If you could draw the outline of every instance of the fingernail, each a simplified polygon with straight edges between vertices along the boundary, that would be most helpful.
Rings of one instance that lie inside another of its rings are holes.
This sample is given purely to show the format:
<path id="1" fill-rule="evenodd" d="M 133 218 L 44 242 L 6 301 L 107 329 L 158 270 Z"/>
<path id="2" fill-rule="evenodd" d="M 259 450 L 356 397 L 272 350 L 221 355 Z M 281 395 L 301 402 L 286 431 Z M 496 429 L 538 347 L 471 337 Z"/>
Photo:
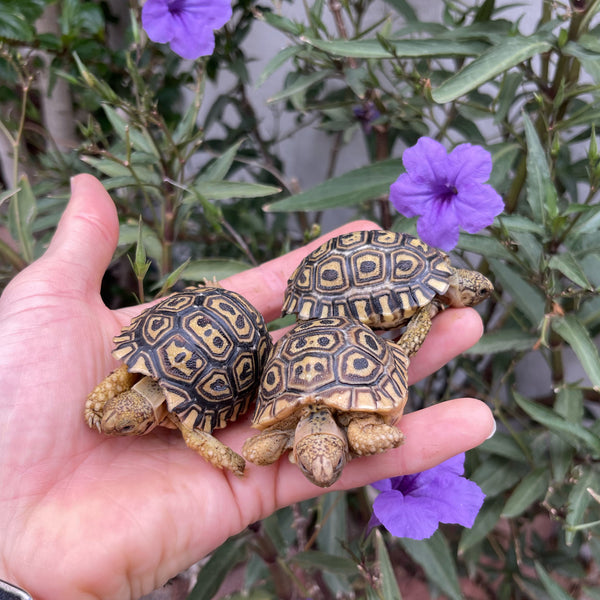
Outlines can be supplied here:
<path id="1" fill-rule="evenodd" d="M 496 431 L 497 427 L 495 419 L 493 421 L 493 428 L 491 432 L 486 439 L 489 439 L 493 437 Z"/>

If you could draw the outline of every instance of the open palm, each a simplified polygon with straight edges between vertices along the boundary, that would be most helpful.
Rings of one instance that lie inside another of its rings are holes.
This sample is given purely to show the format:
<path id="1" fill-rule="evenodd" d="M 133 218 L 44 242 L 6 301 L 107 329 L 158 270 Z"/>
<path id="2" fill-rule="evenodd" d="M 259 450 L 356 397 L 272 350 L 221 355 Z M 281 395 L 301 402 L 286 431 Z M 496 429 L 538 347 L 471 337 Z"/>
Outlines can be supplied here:
<path id="1" fill-rule="evenodd" d="M 0 432 L 0 577 L 28 589 L 36 599 L 134 599 L 154 589 L 249 524 L 286 505 L 324 492 L 311 484 L 285 459 L 269 467 L 248 466 L 242 480 L 212 467 L 185 446 L 182 437 L 161 428 L 142 438 L 109 438 L 89 429 L 82 418 L 86 395 L 117 363 L 111 358 L 112 338 L 142 307 L 111 311 L 103 305 L 99 293 L 101 278 L 116 246 L 118 229 L 115 207 L 99 181 L 85 175 L 74 178 L 71 200 L 47 253 L 13 280 L 0 299 L 0 378 L 2 382 Z M 351 488 L 385 477 L 423 470 L 482 442 L 494 428 L 491 413 L 480 401 L 462 398 L 404 416 L 401 426 L 408 440 L 404 446 L 383 455 L 352 460 L 333 489 Z M 410 380 L 417 381 L 472 345 L 481 334 L 481 322 L 473 309 L 452 310 L 439 314 L 426 342 L 411 363 Z M 285 282 L 301 257 L 315 247 L 318 242 L 222 282 L 223 287 L 242 293 L 270 320 L 279 315 Z M 238 452 L 251 432 L 247 417 L 216 435 Z M 354 222 L 332 233 L 375 227 L 371 222 Z"/>

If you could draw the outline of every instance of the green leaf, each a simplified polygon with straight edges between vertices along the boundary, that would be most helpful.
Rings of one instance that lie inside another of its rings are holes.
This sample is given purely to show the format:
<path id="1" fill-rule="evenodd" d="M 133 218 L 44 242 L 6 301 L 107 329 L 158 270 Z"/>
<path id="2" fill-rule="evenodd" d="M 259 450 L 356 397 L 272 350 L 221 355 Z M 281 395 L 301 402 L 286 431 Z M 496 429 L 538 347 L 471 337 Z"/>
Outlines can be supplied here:
<path id="1" fill-rule="evenodd" d="M 197 584 L 187 598 L 187 600 L 209 600 L 213 598 L 228 574 L 243 558 L 245 545 L 243 538 L 231 538 L 213 552 L 210 558 L 203 566 L 198 575 Z"/>
<path id="2" fill-rule="evenodd" d="M 288 98 L 298 93 L 306 90 L 315 84 L 330 77 L 331 73 L 327 70 L 320 70 L 309 74 L 298 76 L 294 82 L 288 87 L 273 96 L 266 101 L 269 103 L 274 103 Z"/>
<path id="3" fill-rule="evenodd" d="M 551 49 L 551 44 L 539 35 L 533 35 L 528 37 L 518 36 L 506 39 L 497 45 L 489 49 L 448 79 L 432 92 L 433 101 L 441 104 L 452 101 L 479 87 L 479 86 L 534 56 L 547 51 Z"/>
<path id="4" fill-rule="evenodd" d="M 18 241 L 20 252 L 22 257 L 27 263 L 31 263 L 34 259 L 34 248 L 33 225 L 37 212 L 36 199 L 34 195 L 28 179 L 26 175 L 22 175 L 18 183 L 18 189 L 15 194 L 11 196 L 9 205 L 8 220 L 9 229 L 14 240 Z"/>
<path id="5" fill-rule="evenodd" d="M 402 169 L 400 159 L 388 159 L 348 172 L 340 176 L 326 181 L 302 193 L 275 202 L 265 207 L 268 212 L 281 212 L 322 210 L 342 206 L 352 206 L 371 199 L 387 194 L 390 186 L 397 178 Z"/>
<path id="6" fill-rule="evenodd" d="M 550 267 L 559 271 L 566 277 L 584 289 L 591 290 L 594 288 L 589 281 L 582 267 L 570 252 L 564 252 L 561 254 L 557 254 L 552 256 L 548 263 Z"/>
<path id="7" fill-rule="evenodd" d="M 459 555 L 463 554 L 486 538 L 486 537 L 494 528 L 498 523 L 504 502 L 504 497 L 498 497 L 486 501 L 477 516 L 472 528 L 463 530 L 458 547 L 458 551 Z"/>
<path id="8" fill-rule="evenodd" d="M 540 142 L 538 135 L 532 122 L 527 114 L 523 112 L 523 119 L 527 145 L 527 199 L 535 221 L 545 224 L 548 211 L 547 202 L 549 194 L 556 193 L 551 183 L 551 176 L 546 154 Z"/>
<path id="9" fill-rule="evenodd" d="M 405 538 L 400 538 L 399 542 L 414 561 L 422 567 L 430 580 L 452 600 L 463 600 L 458 578 L 455 560 L 446 540 L 438 529 L 431 538 L 422 541 Z"/>
<path id="10" fill-rule="evenodd" d="M 502 329 L 496 332 L 488 333 L 484 334 L 477 344 L 468 350 L 469 354 L 493 355 L 502 352 L 523 352 L 532 350 L 538 340 L 538 336 L 532 335 L 520 329 Z"/>
<path id="11" fill-rule="evenodd" d="M 495 238 L 478 234 L 470 234 L 462 232 L 459 239 L 458 248 L 463 250 L 476 253 L 487 258 L 496 258 L 508 261 L 514 262 L 514 258 L 511 252 Z"/>
<path id="12" fill-rule="evenodd" d="M 536 327 L 540 324 L 544 316 L 545 299 L 542 293 L 523 279 L 520 272 L 495 259 L 490 259 L 490 264 L 491 270 L 504 289 L 509 293 L 515 305 L 527 318 L 531 324 Z"/>
<path id="13" fill-rule="evenodd" d="M 529 415 L 535 421 L 546 427 L 577 448 L 582 441 L 592 452 L 595 457 L 600 457 L 600 438 L 592 432 L 577 424 L 569 422 L 552 410 L 546 407 L 531 401 L 515 391 L 513 393 L 516 401 L 523 411 Z"/>
<path id="14" fill-rule="evenodd" d="M 81 160 L 109 177 L 131 177 L 132 175 L 131 168 L 126 166 L 121 163 L 111 159 L 101 158 L 100 159 L 88 156 L 82 156 Z"/>
<path id="15" fill-rule="evenodd" d="M 402 596 L 397 582 L 395 573 L 382 535 L 379 530 L 375 530 L 376 548 L 378 562 L 380 573 L 381 591 L 382 597 L 386 600 L 402 600 Z"/>
<path id="16" fill-rule="evenodd" d="M 107 104 L 102 104 L 102 107 L 109 121 L 115 132 L 124 141 L 129 143 L 129 145 L 149 155 L 159 158 L 159 153 L 151 137 L 147 132 L 138 130 L 125 120 L 120 114 Z"/>
<path id="17" fill-rule="evenodd" d="M 244 140 L 242 139 L 234 144 L 215 160 L 200 174 L 196 180 L 196 185 L 201 181 L 222 181 L 228 173 L 240 147 Z"/>
<path id="18" fill-rule="evenodd" d="M 32 40 L 34 36 L 34 30 L 31 23 L 27 20 L 25 16 L 19 12 L 15 12 L 15 8 L 11 6 L 0 6 L 0 38 L 4 38 L 24 42 L 28 42 Z"/>
<path id="19" fill-rule="evenodd" d="M 493 437 L 485 441 L 479 448 L 481 451 L 486 452 L 500 456 L 516 462 L 527 462 L 527 457 L 523 448 L 512 435 L 502 433 L 497 431 L 493 436 Z"/>
<path id="20" fill-rule="evenodd" d="M 354 40 L 324 40 L 303 36 L 302 40 L 310 45 L 335 56 L 352 58 L 375 59 L 393 58 L 395 56 L 402 58 L 423 58 L 461 56 L 477 56 L 488 46 L 477 41 L 461 41 L 426 39 L 396 40 L 386 39 L 385 44 L 390 50 L 386 49 L 379 41 L 374 39 Z"/>
<path id="21" fill-rule="evenodd" d="M 358 568 L 356 563 L 349 558 L 328 554 L 324 552 L 311 550 L 300 552 L 289 559 L 289 562 L 304 568 L 322 570 L 334 573 L 353 575 L 358 574 Z"/>
<path id="22" fill-rule="evenodd" d="M 347 556 L 347 552 L 342 545 L 348 538 L 347 526 L 348 522 L 346 492 L 331 492 L 320 497 L 318 501 L 319 512 L 317 541 L 319 549 L 331 555 L 342 556 Z M 335 597 L 341 597 L 349 587 L 348 576 L 337 573 L 325 572 L 322 575 L 328 587 Z"/>
<path id="23" fill-rule="evenodd" d="M 579 321 L 575 315 L 566 315 L 562 317 L 554 317 L 551 321 L 551 325 L 554 331 L 568 343 L 572 348 L 589 378 L 593 387 L 596 392 L 600 392 L 600 358 L 597 347 L 583 324 Z"/>
<path id="24" fill-rule="evenodd" d="M 251 268 L 250 264 L 240 261 L 224 258 L 211 258 L 207 259 L 201 259 L 190 261 L 181 275 L 183 279 L 199 282 L 206 280 L 211 280 L 215 277 L 219 281 L 248 269 Z"/>
<path id="25" fill-rule="evenodd" d="M 544 569 L 539 561 L 535 561 L 534 563 L 537 574 L 544 588 L 549 596 L 550 600 L 573 600 L 573 597 L 569 594 L 555 581 L 551 577 Z"/>
<path id="26" fill-rule="evenodd" d="M 508 461 L 497 456 L 491 456 L 485 462 L 478 466 L 472 474 L 471 479 L 477 483 L 488 497 L 493 497 L 498 495 L 510 488 L 518 482 L 529 469 L 524 463 Z"/>
<path id="27" fill-rule="evenodd" d="M 277 70 L 282 66 L 290 59 L 297 55 L 303 48 L 296 46 L 292 46 L 283 49 L 276 53 L 274 57 L 271 58 L 258 78 L 255 87 L 258 88 Z"/>
<path id="28" fill-rule="evenodd" d="M 506 502 L 502 511 L 502 516 L 506 518 L 513 518 L 519 516 L 533 504 L 541 499 L 546 495 L 550 481 L 550 477 L 547 465 L 536 469 L 523 478 L 515 488 Z"/>
<path id="29" fill-rule="evenodd" d="M 191 188 L 197 193 L 206 198 L 213 200 L 218 200 L 234 198 L 254 198 L 263 197 L 279 193 L 282 189 L 273 186 L 248 182 L 222 181 L 200 181 Z"/>
<path id="30" fill-rule="evenodd" d="M 592 499 L 592 497 L 587 489 L 598 490 L 598 476 L 593 466 L 583 466 L 584 472 L 573 486 L 569 494 L 566 521 L 566 529 L 565 540 L 567 545 L 572 545 L 577 531 L 574 527 L 581 524 L 583 520 L 585 512 Z"/>

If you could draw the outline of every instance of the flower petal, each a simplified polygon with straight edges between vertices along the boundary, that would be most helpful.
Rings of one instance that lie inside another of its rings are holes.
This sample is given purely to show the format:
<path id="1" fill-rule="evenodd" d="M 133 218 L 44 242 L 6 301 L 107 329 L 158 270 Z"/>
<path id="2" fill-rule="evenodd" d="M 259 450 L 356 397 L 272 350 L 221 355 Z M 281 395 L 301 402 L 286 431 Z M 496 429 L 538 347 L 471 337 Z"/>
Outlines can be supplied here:
<path id="1" fill-rule="evenodd" d="M 448 170 L 454 174 L 454 183 L 458 186 L 464 180 L 481 183 L 485 183 L 489 179 L 492 169 L 492 161 L 490 153 L 482 147 L 473 145 L 466 143 L 455 147 L 448 156 Z"/>
<path id="2" fill-rule="evenodd" d="M 404 496 L 399 492 L 384 492 L 377 497 L 373 504 L 373 512 L 384 527 L 393 535 L 397 537 L 406 537 L 419 540 L 430 537 L 438 528 L 438 520 L 435 515 L 422 501 L 416 501 L 410 496 Z"/>
<path id="3" fill-rule="evenodd" d="M 167 0 L 147 0 L 142 9 L 142 25 L 148 36 L 153 41 L 159 43 L 166 43 L 170 41 L 175 34 L 175 28 L 172 16 L 168 9 L 168 4 Z"/>
<path id="4" fill-rule="evenodd" d="M 390 187 L 390 192 L 389 199 L 398 211 L 405 216 L 409 218 L 423 214 L 428 211 L 430 205 L 436 198 L 435 189 L 427 185 L 420 183 L 415 183 L 411 176 L 405 173 L 401 175 Z"/>
<path id="5" fill-rule="evenodd" d="M 446 180 L 448 160 L 448 156 L 446 150 L 443 145 L 431 138 L 425 137 L 420 137 L 415 146 L 408 148 L 404 151 L 402 159 L 404 167 L 415 183 L 425 184 L 426 182 L 435 183 Z"/>
<path id="6" fill-rule="evenodd" d="M 470 233 L 475 233 L 492 224 L 495 216 L 501 213 L 504 209 L 504 203 L 501 197 L 489 184 L 469 183 L 460 187 L 453 203 L 454 203 L 457 219 L 464 230 Z"/>
<path id="7" fill-rule="evenodd" d="M 232 12 L 230 0 L 147 0 L 142 9 L 142 25 L 151 40 L 160 43 L 170 42 L 172 50 L 184 58 L 189 59 L 195 59 L 199 57 L 212 54 L 214 47 L 214 35 L 213 30 L 220 28 L 231 18 Z"/>
<path id="8" fill-rule="evenodd" d="M 452 250 L 458 242 L 459 236 L 459 222 L 456 215 L 454 203 L 449 201 L 441 202 L 436 201 L 428 212 L 421 215 L 417 222 L 417 232 L 420 238 L 426 243 L 430 245 L 446 251 Z"/>
<path id="9" fill-rule="evenodd" d="M 202 56 L 211 55 L 214 50 L 215 42 L 213 30 L 209 27 L 204 27 L 201 29 L 197 29 L 193 32 L 189 31 L 185 24 L 182 24 L 180 31 L 177 36 L 172 39 L 170 45 L 172 50 L 183 58 L 192 60 Z"/>

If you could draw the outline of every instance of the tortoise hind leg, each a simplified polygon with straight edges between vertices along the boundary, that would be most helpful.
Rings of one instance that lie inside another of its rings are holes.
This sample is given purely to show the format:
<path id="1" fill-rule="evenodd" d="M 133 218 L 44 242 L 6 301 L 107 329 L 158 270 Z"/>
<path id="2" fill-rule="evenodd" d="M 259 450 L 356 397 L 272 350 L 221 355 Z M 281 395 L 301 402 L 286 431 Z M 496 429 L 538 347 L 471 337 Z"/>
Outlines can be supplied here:
<path id="1" fill-rule="evenodd" d="M 206 460 L 214 466 L 220 469 L 227 469 L 233 472 L 237 477 L 242 477 L 245 469 L 245 462 L 243 458 L 226 445 L 221 442 L 211 434 L 201 430 L 191 429 L 185 425 L 175 416 L 169 415 L 170 420 L 180 431 L 187 446 L 199 454 Z"/>
<path id="2" fill-rule="evenodd" d="M 95 428 L 101 431 L 101 423 L 104 412 L 104 408 L 108 400 L 129 389 L 140 379 L 141 375 L 128 372 L 127 366 L 123 364 L 111 373 L 97 385 L 95 389 L 88 395 L 85 406 L 84 417 L 90 428 Z"/>
<path id="3" fill-rule="evenodd" d="M 348 443 L 352 454 L 359 456 L 370 455 L 380 453 L 386 450 L 400 446 L 404 441 L 404 434 L 394 426 L 385 423 L 380 415 L 363 413 L 350 413 L 347 428 Z"/>

